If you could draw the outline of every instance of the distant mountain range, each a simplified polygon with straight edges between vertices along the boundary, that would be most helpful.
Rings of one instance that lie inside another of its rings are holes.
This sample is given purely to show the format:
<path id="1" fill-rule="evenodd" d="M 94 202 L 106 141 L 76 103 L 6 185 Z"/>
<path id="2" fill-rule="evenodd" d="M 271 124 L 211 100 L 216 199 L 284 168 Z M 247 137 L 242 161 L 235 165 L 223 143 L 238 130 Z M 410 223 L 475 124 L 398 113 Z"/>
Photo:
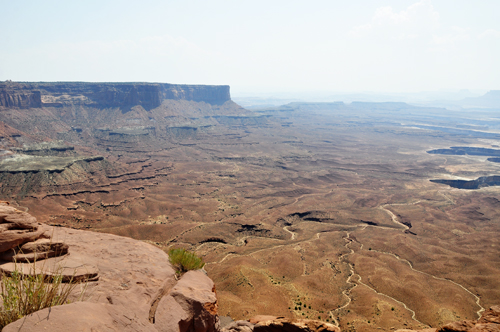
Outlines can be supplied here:
<path id="1" fill-rule="evenodd" d="M 479 95 L 468 90 L 462 90 L 458 92 L 432 92 L 385 94 L 369 93 L 354 93 L 338 94 L 325 92 L 321 93 L 297 94 L 288 93 L 266 94 L 257 94 L 254 96 L 244 95 L 233 97 L 234 101 L 246 108 L 262 108 L 283 105 L 292 102 L 330 102 L 341 101 L 345 103 L 358 102 L 404 102 L 410 104 L 422 106 L 444 107 L 453 110 L 467 109 L 471 108 L 492 109 L 500 109 L 500 90 L 492 90 L 483 95 Z"/>
<path id="2" fill-rule="evenodd" d="M 462 107 L 469 108 L 473 107 L 486 108 L 495 108 L 500 109 L 500 90 L 491 90 L 484 95 L 479 97 L 473 98 L 466 98 L 460 101 Z"/>

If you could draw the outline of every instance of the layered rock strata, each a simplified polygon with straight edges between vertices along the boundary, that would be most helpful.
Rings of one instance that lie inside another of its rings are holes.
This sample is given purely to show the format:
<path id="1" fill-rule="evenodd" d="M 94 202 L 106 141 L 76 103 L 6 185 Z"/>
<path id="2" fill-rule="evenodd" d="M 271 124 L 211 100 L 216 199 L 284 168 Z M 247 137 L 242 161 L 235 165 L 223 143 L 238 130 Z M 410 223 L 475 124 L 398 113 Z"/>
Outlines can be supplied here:
<path id="1" fill-rule="evenodd" d="M 25 248 L 27 253 L 33 253 L 33 246 L 28 246 L 28 243 L 32 243 L 40 239 L 47 239 L 51 236 L 48 234 L 49 228 L 45 225 L 38 223 L 34 217 L 25 212 L 20 211 L 10 205 L 6 202 L 0 202 L 0 253 L 5 257 L 9 257 L 11 261 L 16 256 L 16 249 Z M 44 246 L 45 249 L 52 250 L 60 245 L 55 246 Z M 61 244 L 60 248 L 64 247 Z"/>
<path id="2" fill-rule="evenodd" d="M 148 110 L 158 107 L 166 99 L 195 101 L 213 104 L 222 104 L 230 99 L 229 86 L 187 85 L 182 85 L 162 83 L 104 83 L 70 82 L 3 82 L 0 85 L 0 106 L 24 108 L 57 107 L 69 104 L 93 106 L 98 108 L 119 107 L 130 107 L 140 105 Z"/>

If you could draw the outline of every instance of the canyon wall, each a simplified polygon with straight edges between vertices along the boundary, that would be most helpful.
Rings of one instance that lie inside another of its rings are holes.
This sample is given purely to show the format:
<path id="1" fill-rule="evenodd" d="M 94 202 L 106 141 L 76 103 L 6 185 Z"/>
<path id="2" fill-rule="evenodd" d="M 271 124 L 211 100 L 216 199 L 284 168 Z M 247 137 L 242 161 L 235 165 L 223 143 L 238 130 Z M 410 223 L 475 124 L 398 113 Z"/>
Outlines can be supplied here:
<path id="1" fill-rule="evenodd" d="M 98 108 L 121 107 L 131 107 L 139 105 L 148 110 L 158 107 L 166 99 L 193 101 L 219 105 L 230 100 L 229 86 L 225 85 L 218 86 L 210 85 L 182 85 L 162 83 L 99 83 L 77 82 L 8 82 L 0 82 L 0 106 L 24 108 L 55 107 L 71 104 L 84 105 Z"/>

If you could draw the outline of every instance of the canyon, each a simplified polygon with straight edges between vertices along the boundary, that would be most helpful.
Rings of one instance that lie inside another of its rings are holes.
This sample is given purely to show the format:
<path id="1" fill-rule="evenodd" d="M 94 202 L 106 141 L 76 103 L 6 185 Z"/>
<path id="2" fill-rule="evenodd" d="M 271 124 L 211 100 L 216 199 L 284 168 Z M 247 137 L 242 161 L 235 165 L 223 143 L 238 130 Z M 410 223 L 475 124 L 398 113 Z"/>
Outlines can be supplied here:
<path id="1" fill-rule="evenodd" d="M 458 320 L 476 320 L 500 299 L 499 188 L 494 186 L 465 190 L 430 180 L 465 181 L 498 176 L 498 163 L 486 161 L 489 155 L 427 153 L 432 150 L 466 147 L 497 150 L 499 143 L 500 120 L 486 109 L 475 112 L 474 120 L 465 112 L 395 103 L 293 103 L 277 107 L 247 110 L 231 101 L 228 86 L 189 86 L 159 83 L 0 82 L 0 199 L 57 229 L 62 227 L 130 237 L 164 250 L 181 246 L 204 257 L 205 269 L 217 288 L 219 314 L 243 321 L 261 313 L 292 319 L 312 319 L 336 326 L 344 332 L 434 328 Z"/>

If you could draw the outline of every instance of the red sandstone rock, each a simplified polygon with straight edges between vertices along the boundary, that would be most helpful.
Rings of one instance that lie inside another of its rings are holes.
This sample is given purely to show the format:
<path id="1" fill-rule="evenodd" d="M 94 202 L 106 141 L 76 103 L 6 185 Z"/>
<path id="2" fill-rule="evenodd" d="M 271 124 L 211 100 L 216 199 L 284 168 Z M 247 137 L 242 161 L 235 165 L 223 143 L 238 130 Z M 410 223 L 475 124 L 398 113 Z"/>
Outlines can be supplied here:
<path id="1" fill-rule="evenodd" d="M 37 222 L 36 218 L 25 212 L 19 211 L 5 202 L 0 202 L 0 253 L 0 271 L 9 274 L 16 270 L 26 274 L 41 274 L 47 276 L 51 276 L 55 274 L 62 274 L 64 282 L 72 281 L 93 280 L 97 279 L 98 273 L 98 269 L 94 266 L 72 257 L 57 257 L 68 253 L 69 246 L 61 240 L 49 239 L 55 233 L 55 229 Z"/>
<path id="2" fill-rule="evenodd" d="M 479 323 L 474 326 L 474 327 L 467 331 L 470 332 L 500 332 L 500 326 L 499 324 L 491 323 Z"/>
<path id="3" fill-rule="evenodd" d="M 17 270 L 27 274 L 46 274 L 60 273 L 67 279 L 88 280 L 99 276 L 99 282 L 87 282 L 88 288 L 83 301 L 39 311 L 7 326 L 4 331 L 153 331 L 206 332 L 219 331 L 219 320 L 217 314 L 217 301 L 214 284 L 202 271 L 189 271 L 177 282 L 167 254 L 160 249 L 140 241 L 113 235 L 45 226 L 53 239 L 41 240 L 24 244 L 22 250 L 31 253 L 69 250 L 69 255 L 50 258 L 34 263 L 6 262 L 0 263 L 0 269 L 8 273 Z M 27 228 L 40 226 L 34 218 L 4 204 L 0 204 L 0 215 L 11 224 Z M 71 298 L 75 300 L 82 292 L 78 286 Z M 11 258 L 15 255 L 20 255 L 20 251 L 11 252 Z M 3 223 L 4 230 L 10 228 Z"/>
<path id="4" fill-rule="evenodd" d="M 496 306 L 490 307 L 490 309 L 485 311 L 482 315 L 478 322 L 481 323 L 493 323 L 500 324 L 500 306 Z"/>
<path id="5" fill-rule="evenodd" d="M 36 221 L 36 218 L 25 212 L 20 211 L 4 202 L 0 202 L 0 252 L 3 252 L 21 245 L 27 242 L 34 241 L 43 237 L 48 237 L 48 235 L 44 233 L 48 230 L 47 226 L 41 224 Z"/>
<path id="6" fill-rule="evenodd" d="M 49 321 L 52 325 L 32 325 L 31 331 L 57 331 L 48 327 L 59 324 L 64 324 L 64 320 L 68 318 L 90 322 L 95 321 L 103 323 L 100 327 L 95 327 L 95 331 L 120 330 L 123 324 L 119 322 L 108 326 L 111 317 L 126 319 L 140 331 L 163 331 L 154 327 L 148 320 L 152 304 L 167 280 L 174 277 L 175 273 L 168 260 L 168 255 L 160 249 L 145 243 L 131 239 L 112 235 L 61 228 L 51 228 L 51 233 L 54 241 L 63 241 L 69 245 L 69 255 L 44 260 L 43 263 L 62 267 L 70 274 L 79 269 L 85 271 L 93 269 L 99 272 L 99 282 L 89 282 L 84 300 L 86 304 L 75 303 L 72 305 L 81 306 L 86 310 L 66 309 L 67 305 L 52 308 Z M 27 320 L 39 321 L 38 313 L 25 319 L 25 324 L 31 324 Z M 71 300 L 75 300 L 80 293 L 78 286 Z M 58 331 L 69 331 L 74 329 L 63 327 Z M 85 330 L 84 326 L 93 326 L 82 324 L 83 328 L 74 330 Z M 14 263 L 5 263 L 1 267 Z M 21 265 L 27 267 L 30 263 Z M 131 329 L 123 331 L 134 331 Z M 56 317 L 60 315 L 65 317 Z"/>
<path id="7" fill-rule="evenodd" d="M 157 332 L 154 326 L 144 319 L 136 314 L 129 308 L 125 308 L 108 304 L 84 302 L 77 302 L 71 304 L 44 309 L 34 313 L 6 326 L 2 331 L 5 332 L 20 332 L 43 331 L 57 332 L 76 331 L 105 331 L 144 332 Z"/>
<path id="8" fill-rule="evenodd" d="M 29 242 L 24 244 L 18 248 L 14 248 L 1 254 L 0 255 L 0 260 L 15 262 L 30 262 L 39 261 L 47 258 L 61 256 L 67 254 L 69 246 L 62 242 L 55 242 L 49 239 L 39 239 L 33 242 Z"/>
<path id="9" fill-rule="evenodd" d="M 326 323 L 320 321 L 303 319 L 295 320 L 282 317 L 262 315 L 252 317 L 249 321 L 236 321 L 231 323 L 222 329 L 222 332 L 249 332 L 253 331 L 266 332 L 316 332 L 326 331 L 341 332 L 340 328 L 332 324 Z"/>
<path id="10" fill-rule="evenodd" d="M 439 329 L 413 330 L 402 329 L 395 331 L 398 332 L 464 332 L 500 332 L 500 306 L 494 306 L 487 310 L 486 310 L 478 321 L 472 320 L 466 320 L 454 322 L 449 323 L 444 325 Z"/>
<path id="11" fill-rule="evenodd" d="M 254 326 L 253 331 L 260 332 L 276 332 L 280 331 L 291 332 L 317 332 L 324 331 L 341 332 L 340 328 L 332 324 L 327 323 L 315 320 L 310 320 L 304 319 L 294 320 L 286 318 L 279 317 L 275 318 L 271 316 L 255 316 L 249 321 L 256 322 Z"/>
<path id="12" fill-rule="evenodd" d="M 218 305 L 213 281 L 205 275 L 204 271 L 199 270 L 187 272 L 172 289 L 169 294 L 161 299 L 156 312 L 155 321 L 155 325 L 158 330 L 165 331 L 196 332 L 206 332 L 219 331 L 219 320 L 217 314 Z"/>
<path id="13" fill-rule="evenodd" d="M 477 322 L 475 321 L 467 320 L 463 320 L 461 321 L 452 322 L 447 324 L 446 324 L 439 329 L 438 332 L 465 332 L 469 331 L 472 327 L 474 327 Z"/>

